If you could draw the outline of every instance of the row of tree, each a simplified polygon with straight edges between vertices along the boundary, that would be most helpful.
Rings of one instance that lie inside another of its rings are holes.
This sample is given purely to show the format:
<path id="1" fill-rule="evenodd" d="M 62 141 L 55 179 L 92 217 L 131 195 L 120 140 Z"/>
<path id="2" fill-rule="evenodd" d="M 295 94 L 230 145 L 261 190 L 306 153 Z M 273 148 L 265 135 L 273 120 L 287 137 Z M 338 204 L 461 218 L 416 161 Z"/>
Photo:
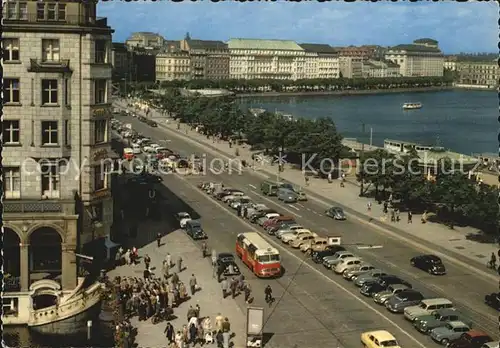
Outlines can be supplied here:
<path id="1" fill-rule="evenodd" d="M 176 88 L 199 89 L 205 89 L 209 88 L 230 90 L 236 93 L 261 92 L 289 92 L 320 91 L 370 90 L 388 89 L 403 88 L 420 88 L 442 86 L 447 86 L 453 81 L 448 77 L 407 77 L 385 78 L 342 78 L 326 79 L 322 78 L 314 79 L 285 80 L 267 79 L 250 79 L 206 80 L 202 79 L 188 80 L 184 80 L 162 81 L 159 87 L 166 88 L 172 87 Z"/>
<path id="2" fill-rule="evenodd" d="M 497 187 L 479 183 L 462 171 L 448 158 L 443 158 L 433 164 L 431 181 L 426 176 L 424 170 L 415 151 L 407 153 L 404 157 L 397 157 L 384 150 L 379 149 L 365 154 L 360 162 L 364 164 L 358 172 L 357 176 L 358 180 L 371 184 L 375 191 L 375 195 L 379 197 L 387 197 L 388 192 L 393 193 L 393 198 L 399 200 L 402 206 L 409 209 L 434 212 L 452 228 L 455 223 L 464 223 L 471 224 L 491 233 L 498 233 L 500 215 L 498 206 L 499 192 Z"/>
<path id="3" fill-rule="evenodd" d="M 287 161 L 303 165 L 303 158 L 312 160 L 308 162 L 310 166 L 323 172 L 331 170 L 328 163 L 338 163 L 339 159 L 353 156 L 342 144 L 342 137 L 338 132 L 334 123 L 330 118 L 290 120 L 278 114 L 267 112 L 256 115 L 242 109 L 234 96 L 210 98 L 197 95 L 185 96 L 177 89 L 168 89 L 163 95 L 149 95 L 154 104 L 181 122 L 189 124 L 193 127 L 199 126 L 208 137 L 215 135 L 227 140 L 244 141 L 256 149 L 261 149 L 273 154 L 281 152 L 287 155 Z M 497 233 L 499 217 L 498 198 L 499 190 L 488 185 L 478 184 L 462 172 L 454 170 L 451 160 L 444 158 L 436 164 L 434 180 L 428 180 L 416 152 L 411 152 L 403 157 L 397 157 L 384 150 L 378 150 L 373 152 L 368 152 L 360 159 L 361 167 L 358 171 L 358 180 L 368 183 L 378 197 L 390 191 L 404 208 L 414 210 L 426 210 L 435 212 L 452 227 L 458 221 L 475 224 L 485 230 Z"/>

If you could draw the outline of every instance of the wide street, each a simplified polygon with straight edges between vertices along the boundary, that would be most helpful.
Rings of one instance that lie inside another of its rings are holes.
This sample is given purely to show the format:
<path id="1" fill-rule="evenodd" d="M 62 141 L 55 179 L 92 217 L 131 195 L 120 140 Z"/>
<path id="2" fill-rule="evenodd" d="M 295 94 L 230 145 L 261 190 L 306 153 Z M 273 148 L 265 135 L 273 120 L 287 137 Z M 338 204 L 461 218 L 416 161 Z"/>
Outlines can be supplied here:
<path id="1" fill-rule="evenodd" d="M 410 257 L 422 253 L 416 247 L 388 237 L 367 225 L 352 221 L 336 222 L 321 214 L 327 207 L 313 201 L 290 205 L 285 204 L 261 195 L 258 188 L 263 178 L 250 173 L 213 175 L 209 173 L 206 177 L 169 175 L 165 177 L 165 184 L 176 196 L 180 197 L 200 214 L 202 223 L 216 249 L 234 250 L 235 234 L 257 228 L 238 219 L 230 209 L 215 202 L 194 187 L 200 181 L 222 181 L 225 185 L 244 190 L 254 200 L 296 217 L 299 223 L 321 235 L 340 235 L 345 246 L 368 262 L 393 274 L 400 275 L 428 297 L 446 297 L 453 301 L 460 310 L 474 321 L 475 327 L 485 330 L 491 334 L 496 332 L 497 324 L 496 312 L 483 304 L 484 294 L 495 291 L 497 284 L 490 279 L 474 273 L 473 269 L 467 269 L 446 261 L 448 273 L 445 277 L 435 277 L 414 269 L 409 264 Z M 322 267 L 303 260 L 302 254 L 276 244 L 282 254 L 283 264 L 287 271 L 284 277 L 276 281 L 271 281 L 276 292 L 285 292 L 283 299 L 277 303 L 275 311 L 268 311 L 269 319 L 265 330 L 276 334 L 270 340 L 279 346 L 289 346 L 304 341 L 300 346 L 315 346 L 319 344 L 358 346 L 360 332 L 372 329 L 385 328 L 394 333 L 404 347 L 427 347 L 435 345 L 430 339 L 420 335 L 403 317 L 393 315 L 359 294 L 358 289 Z M 179 139 L 161 128 L 152 128 L 131 117 L 121 117 L 122 121 L 132 124 L 137 131 L 156 140 L 169 140 L 169 147 L 185 155 L 196 153 L 201 155 L 204 151 L 191 143 Z M 255 293 L 262 292 L 267 281 L 255 280 L 252 285 Z M 367 245 L 382 245 L 382 249 L 358 249 Z M 206 153 L 208 163 L 214 158 L 210 153 Z M 280 284 L 279 290 L 274 284 Z"/>

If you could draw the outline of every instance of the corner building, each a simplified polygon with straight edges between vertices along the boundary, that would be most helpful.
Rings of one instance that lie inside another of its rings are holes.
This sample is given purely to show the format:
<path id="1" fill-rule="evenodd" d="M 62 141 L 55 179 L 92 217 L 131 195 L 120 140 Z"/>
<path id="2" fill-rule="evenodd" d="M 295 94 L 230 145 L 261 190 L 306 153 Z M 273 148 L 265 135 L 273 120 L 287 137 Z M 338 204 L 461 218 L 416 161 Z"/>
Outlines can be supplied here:
<path id="1" fill-rule="evenodd" d="M 5 292 L 27 292 L 33 283 L 39 281 L 52 284 L 58 283 L 62 292 L 73 290 L 77 284 L 77 262 L 75 253 L 85 253 L 85 246 L 110 234 L 113 211 L 109 173 L 114 155 L 111 150 L 109 121 L 111 117 L 111 45 L 112 31 L 105 18 L 96 17 L 96 2 L 62 0 L 36 2 L 4 1 L 3 14 L 4 99 L 3 112 L 3 143 L 4 235 L 4 270 L 9 280 Z"/>

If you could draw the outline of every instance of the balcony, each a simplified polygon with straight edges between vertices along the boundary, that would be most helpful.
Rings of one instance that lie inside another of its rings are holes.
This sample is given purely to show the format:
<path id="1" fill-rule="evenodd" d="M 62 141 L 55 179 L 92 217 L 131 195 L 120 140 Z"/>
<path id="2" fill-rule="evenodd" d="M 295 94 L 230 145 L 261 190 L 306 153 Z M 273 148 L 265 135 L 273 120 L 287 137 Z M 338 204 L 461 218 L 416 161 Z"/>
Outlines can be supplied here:
<path id="1" fill-rule="evenodd" d="M 7 26 L 12 25 L 25 25 L 29 24 L 36 25 L 59 26 L 79 26 L 84 27 L 107 28 L 111 29 L 107 24 L 107 17 L 86 18 L 82 15 L 67 15 L 63 18 L 57 19 L 40 19 L 36 13 L 31 13 L 22 15 L 20 14 L 17 16 L 9 18 L 7 15 L 5 8 L 4 7 L 3 16 L 3 24 Z"/>
<path id="2" fill-rule="evenodd" d="M 56 61 L 43 61 L 40 59 L 30 58 L 30 65 L 28 68 L 28 72 L 45 73 L 72 73 L 72 69 L 70 67 L 70 59 L 64 59 Z"/>
<path id="3" fill-rule="evenodd" d="M 107 51 L 105 50 L 96 50 L 95 53 L 94 64 L 108 64 L 107 59 Z"/>
<path id="4" fill-rule="evenodd" d="M 18 214 L 57 213 L 61 213 L 70 215 L 74 214 L 75 210 L 75 202 L 71 200 L 4 200 L 3 205 L 5 215 L 6 214 Z"/>

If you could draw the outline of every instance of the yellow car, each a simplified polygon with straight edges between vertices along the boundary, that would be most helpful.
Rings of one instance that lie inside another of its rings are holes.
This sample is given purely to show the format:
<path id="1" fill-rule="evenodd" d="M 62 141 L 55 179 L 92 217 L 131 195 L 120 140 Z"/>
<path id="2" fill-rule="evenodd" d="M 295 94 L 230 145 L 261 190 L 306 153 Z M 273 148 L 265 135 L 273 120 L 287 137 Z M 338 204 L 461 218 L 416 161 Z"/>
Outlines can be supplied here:
<path id="1" fill-rule="evenodd" d="M 361 341 L 366 348 L 377 348 L 384 347 L 401 348 L 395 337 L 387 331 L 382 330 L 375 331 L 365 332 L 361 334 Z"/>

